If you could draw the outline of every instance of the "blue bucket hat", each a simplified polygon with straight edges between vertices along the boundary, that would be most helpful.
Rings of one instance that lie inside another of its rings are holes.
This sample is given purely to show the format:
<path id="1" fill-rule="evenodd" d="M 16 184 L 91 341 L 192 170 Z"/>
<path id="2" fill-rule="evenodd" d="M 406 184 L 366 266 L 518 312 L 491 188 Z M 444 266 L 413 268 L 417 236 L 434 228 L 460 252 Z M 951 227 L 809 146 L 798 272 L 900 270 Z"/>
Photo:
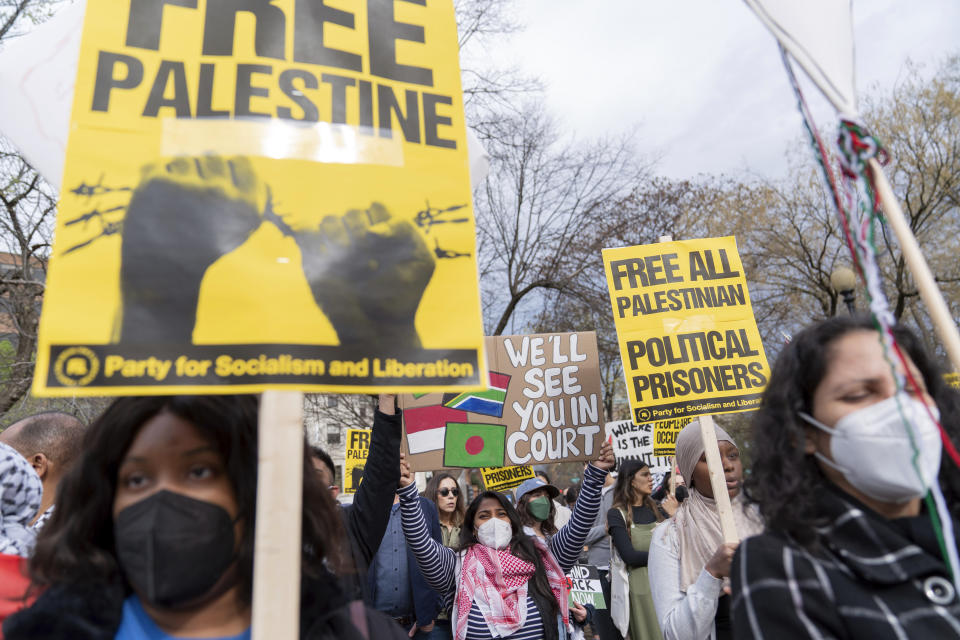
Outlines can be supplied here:
<path id="1" fill-rule="evenodd" d="M 518 504 L 526 493 L 538 489 L 542 488 L 546 489 L 551 500 L 559 496 L 560 492 L 559 489 L 552 485 L 548 484 L 539 478 L 532 478 L 523 482 L 516 490 L 516 500 Z"/>

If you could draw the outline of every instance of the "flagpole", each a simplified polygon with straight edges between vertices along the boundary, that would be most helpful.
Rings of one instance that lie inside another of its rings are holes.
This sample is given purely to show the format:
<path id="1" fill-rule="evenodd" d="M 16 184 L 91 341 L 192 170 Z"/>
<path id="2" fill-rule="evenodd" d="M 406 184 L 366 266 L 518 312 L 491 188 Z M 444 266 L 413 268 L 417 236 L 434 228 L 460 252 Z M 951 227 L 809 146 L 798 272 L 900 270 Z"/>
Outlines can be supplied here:
<path id="1" fill-rule="evenodd" d="M 927 307 L 937 333 L 944 344 L 949 359 L 955 371 L 960 372 L 960 333 L 929 268 L 916 239 L 910 228 L 889 182 L 879 162 L 872 157 L 867 164 L 872 174 L 887 222 L 896 235 L 904 258 L 914 278 L 920 295 Z"/>

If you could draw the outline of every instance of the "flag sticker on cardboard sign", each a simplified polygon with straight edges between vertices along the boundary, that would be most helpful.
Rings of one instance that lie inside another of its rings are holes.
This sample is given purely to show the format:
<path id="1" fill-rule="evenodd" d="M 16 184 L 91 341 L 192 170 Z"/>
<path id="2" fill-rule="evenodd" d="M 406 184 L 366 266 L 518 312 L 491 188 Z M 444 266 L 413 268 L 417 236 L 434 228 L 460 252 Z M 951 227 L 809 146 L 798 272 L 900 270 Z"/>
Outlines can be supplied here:
<path id="1" fill-rule="evenodd" d="M 453 467 L 487 467 L 502 464 L 504 457 L 504 444 L 507 426 L 475 423 L 447 423 L 445 433 L 444 466 Z"/>
<path id="2" fill-rule="evenodd" d="M 404 411 L 409 452 L 414 455 L 430 451 L 440 450 L 444 449 L 446 427 L 448 422 L 467 422 L 467 412 L 448 408 L 444 406 L 435 405 L 433 406 L 411 408 Z"/>
<path id="3" fill-rule="evenodd" d="M 503 408 L 511 376 L 505 374 L 489 371 L 489 388 L 482 391 L 469 392 L 453 395 L 448 400 L 445 395 L 444 406 L 451 408 L 500 418 L 503 414 Z"/>

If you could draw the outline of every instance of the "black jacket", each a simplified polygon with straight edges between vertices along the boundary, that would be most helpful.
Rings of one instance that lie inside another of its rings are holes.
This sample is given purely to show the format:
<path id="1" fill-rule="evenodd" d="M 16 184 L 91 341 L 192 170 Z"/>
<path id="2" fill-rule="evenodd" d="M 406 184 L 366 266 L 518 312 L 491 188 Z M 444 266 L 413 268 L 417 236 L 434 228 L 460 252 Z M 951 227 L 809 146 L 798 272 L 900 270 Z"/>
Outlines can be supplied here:
<path id="1" fill-rule="evenodd" d="M 121 582 L 111 584 L 99 583 L 54 586 L 41 594 L 34 604 L 7 619 L 3 624 L 4 637 L 9 640 L 113 640 L 121 621 L 123 602 L 127 594 Z M 349 601 L 333 576 L 328 575 L 322 578 L 312 579 L 305 577 L 301 589 L 301 640 L 341 640 L 345 638 L 360 640 L 408 640 L 406 633 L 388 617 L 355 601 Z"/>
<path id="2" fill-rule="evenodd" d="M 960 637 L 960 600 L 950 584 L 947 566 L 940 558 L 938 543 L 927 515 L 888 521 L 840 490 L 823 490 L 818 493 L 820 512 L 829 522 L 819 530 L 820 549 L 816 552 L 807 551 L 778 533 L 767 533 L 743 540 L 734 557 L 731 570 L 733 593 L 732 613 L 735 638 L 822 638 L 880 640 L 905 638 L 940 639 Z"/>
<path id="3" fill-rule="evenodd" d="M 379 547 L 389 522 L 390 512 L 399 483 L 400 471 L 399 457 L 402 426 L 401 414 L 387 415 L 377 410 L 375 414 L 370 447 L 363 474 L 363 478 L 351 505 L 344 505 L 341 512 L 355 572 L 352 576 L 342 576 L 355 598 L 365 594 L 369 566 Z"/>

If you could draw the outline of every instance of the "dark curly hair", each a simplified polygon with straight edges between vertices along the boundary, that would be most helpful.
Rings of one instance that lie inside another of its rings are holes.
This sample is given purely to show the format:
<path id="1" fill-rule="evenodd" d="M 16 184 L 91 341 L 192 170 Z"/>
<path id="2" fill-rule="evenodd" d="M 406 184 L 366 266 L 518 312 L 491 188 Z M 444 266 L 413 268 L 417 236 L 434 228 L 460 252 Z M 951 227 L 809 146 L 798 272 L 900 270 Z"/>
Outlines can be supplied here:
<path id="1" fill-rule="evenodd" d="M 123 581 L 115 552 L 113 508 L 119 465 L 143 425 L 159 413 L 168 412 L 191 423 L 213 444 L 224 459 L 230 483 L 236 494 L 238 513 L 243 522 L 243 533 L 238 554 L 238 568 L 241 579 L 241 596 L 246 604 L 251 600 L 256 509 L 258 404 L 256 396 L 154 396 L 121 398 L 114 401 L 87 431 L 82 452 L 77 462 L 60 483 L 53 514 L 38 536 L 35 553 L 28 565 L 34 591 L 58 584 L 85 585 Z M 304 446 L 303 539 L 304 547 L 303 572 L 316 577 L 324 574 L 324 557 L 331 569 L 343 568 L 342 526 L 332 497 L 308 458 L 308 448 Z"/>
<path id="2" fill-rule="evenodd" d="M 545 639 L 550 640 L 556 639 L 558 635 L 557 625 L 553 622 L 559 613 L 559 606 L 552 592 L 543 562 L 532 538 L 526 534 L 519 513 L 503 494 L 493 491 L 485 491 L 474 498 L 466 511 L 460 535 L 460 550 L 464 551 L 480 542 L 477 538 L 474 524 L 477 513 L 483 500 L 488 498 L 496 500 L 506 512 L 511 524 L 512 536 L 509 549 L 513 555 L 534 565 L 535 571 L 530 583 L 529 595 L 534 599 L 544 624 Z"/>
<path id="3" fill-rule="evenodd" d="M 804 453 L 806 423 L 798 416 L 799 411 L 812 414 L 812 401 L 815 390 L 828 371 L 833 343 L 847 334 L 860 331 L 876 331 L 876 326 L 868 315 L 834 317 L 811 326 L 796 334 L 777 359 L 760 407 L 753 419 L 752 469 L 743 488 L 747 499 L 757 504 L 768 529 L 787 534 L 800 545 L 813 550 L 817 545 L 816 526 L 824 524 L 817 519 L 816 498 L 829 484 L 813 457 Z M 926 352 L 920 340 L 908 329 L 898 325 L 893 331 L 896 341 L 917 367 L 929 392 L 940 410 L 942 424 L 951 438 L 956 442 L 960 406 L 959 395 L 945 383 L 939 366 Z M 940 471 L 940 484 L 955 519 L 960 513 L 960 471 L 945 458 Z"/>

